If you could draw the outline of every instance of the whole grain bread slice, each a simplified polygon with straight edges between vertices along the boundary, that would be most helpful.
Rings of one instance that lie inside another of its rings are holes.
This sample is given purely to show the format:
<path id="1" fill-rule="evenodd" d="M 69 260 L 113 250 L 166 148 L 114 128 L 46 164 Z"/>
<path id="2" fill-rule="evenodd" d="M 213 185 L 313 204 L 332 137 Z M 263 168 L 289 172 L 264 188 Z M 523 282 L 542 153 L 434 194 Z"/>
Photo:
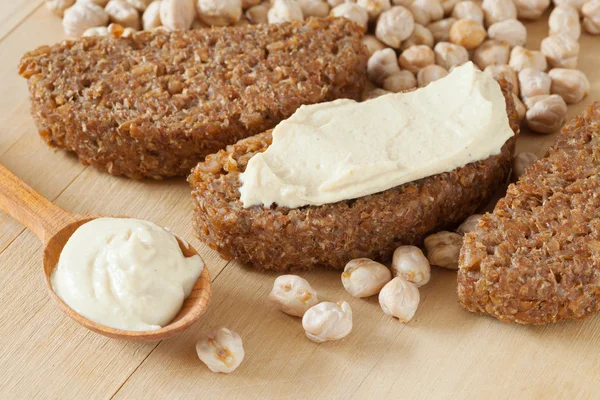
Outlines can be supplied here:
<path id="1" fill-rule="evenodd" d="M 427 234 L 456 225 L 487 203 L 499 187 L 505 183 L 510 172 L 514 146 L 518 129 L 517 117 L 509 86 L 504 81 L 503 88 L 508 114 L 515 136 L 507 141 L 499 154 L 452 171 L 416 181 L 375 194 L 356 199 L 318 206 L 309 206 L 293 209 L 278 207 L 265 208 L 261 206 L 244 208 L 239 198 L 239 177 L 254 154 L 265 151 L 271 143 L 272 138 L 269 132 L 245 139 L 211 156 L 197 166 L 188 179 L 193 189 L 192 193 L 195 204 L 194 224 L 199 239 L 217 251 L 226 259 L 236 259 L 262 269 L 283 271 L 287 270 L 310 269 L 317 266 L 340 269 L 351 259 L 365 257 L 383 261 L 389 259 L 398 245 L 409 244 L 420 245 Z"/>
<path id="2" fill-rule="evenodd" d="M 458 277 L 458 294 L 461 304 L 470 311 L 489 314 L 503 321 L 525 324 L 542 324 L 571 319 L 584 319 L 600 309 L 600 103 L 596 103 L 583 114 L 564 126 L 556 141 L 545 157 L 529 168 L 517 183 L 510 186 L 505 197 L 499 201 L 493 212 L 482 217 L 476 229 L 466 236 L 461 253 Z"/>
<path id="3" fill-rule="evenodd" d="M 273 25 L 256 25 L 169 32 L 158 30 L 138 33 L 126 38 L 92 37 L 41 47 L 24 55 L 20 64 L 19 74 L 28 79 L 33 115 L 41 135 L 49 145 L 75 152 L 82 162 L 114 174 L 137 178 L 149 177 L 160 178 L 187 174 L 203 157 L 243 138 L 268 130 L 293 113 L 299 106 L 342 98 L 359 99 L 366 81 L 366 50 L 362 44 L 362 27 L 346 19 L 312 19 L 303 21 Z"/>

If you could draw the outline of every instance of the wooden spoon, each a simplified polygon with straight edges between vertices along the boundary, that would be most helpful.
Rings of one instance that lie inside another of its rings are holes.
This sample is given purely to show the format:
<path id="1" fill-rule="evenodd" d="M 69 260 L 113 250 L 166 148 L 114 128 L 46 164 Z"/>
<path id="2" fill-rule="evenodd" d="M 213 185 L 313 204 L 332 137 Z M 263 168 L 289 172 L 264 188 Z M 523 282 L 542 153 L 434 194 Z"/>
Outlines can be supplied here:
<path id="1" fill-rule="evenodd" d="M 95 332 L 112 338 L 143 342 L 148 341 L 156 341 L 168 338 L 182 331 L 197 321 L 207 308 L 211 293 L 211 280 L 208 270 L 205 266 L 190 295 L 185 301 L 179 313 L 171 323 L 157 330 L 145 331 L 133 331 L 121 330 L 101 325 L 82 316 L 72 309 L 57 296 L 52 287 L 50 277 L 64 246 L 73 233 L 82 225 L 101 216 L 72 214 L 53 204 L 25 184 L 0 164 L 0 208 L 29 228 L 43 243 L 43 262 L 46 285 L 52 297 L 57 301 L 61 310 L 76 322 Z M 196 250 L 189 246 L 177 237 L 181 249 L 185 257 L 190 257 L 197 254 Z"/>

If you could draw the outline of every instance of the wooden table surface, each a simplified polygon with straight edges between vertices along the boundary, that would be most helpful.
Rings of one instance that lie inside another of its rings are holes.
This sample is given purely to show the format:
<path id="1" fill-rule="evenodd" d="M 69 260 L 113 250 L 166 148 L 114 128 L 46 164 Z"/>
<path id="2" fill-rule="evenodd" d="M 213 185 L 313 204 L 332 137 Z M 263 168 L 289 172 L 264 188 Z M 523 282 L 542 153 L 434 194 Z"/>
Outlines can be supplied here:
<path id="1" fill-rule="evenodd" d="M 137 399 L 352 399 L 357 398 L 446 399 L 551 399 L 600 398 L 600 316 L 577 322 L 538 327 L 503 324 L 491 318 L 475 316 L 459 308 L 455 293 L 455 272 L 434 268 L 431 282 L 421 289 L 422 302 L 414 320 L 405 325 L 384 315 L 375 298 L 364 300 L 351 298 L 343 289 L 338 272 L 318 271 L 300 274 L 311 282 L 322 300 L 349 300 L 354 313 L 354 331 L 344 340 L 317 345 L 306 339 L 299 319 L 284 315 L 269 305 L 267 298 L 275 275 L 260 273 L 237 264 L 227 262 L 194 239 L 190 219 L 192 208 L 188 186 L 183 179 L 160 182 L 122 180 L 80 165 L 73 156 L 50 150 L 39 138 L 30 114 L 25 80 L 17 76 L 17 64 L 22 53 L 43 44 L 49 44 L 64 39 L 60 20 L 47 11 L 40 0 L 0 0 L 0 162 L 53 202 L 72 212 L 130 215 L 172 228 L 194 244 L 204 257 L 213 278 L 214 293 L 209 311 L 198 323 L 179 336 L 159 343 L 137 344 L 111 340 L 88 331 L 64 316 L 45 292 L 39 241 L 32 233 L 0 211 L 0 398 L 5 399 Z M 212 374 L 197 358 L 194 344 L 205 331 L 223 325 L 241 334 L 247 356 L 239 369 L 231 375 Z M 595 99 L 600 100 L 600 37 L 582 36 L 580 65 L 592 82 L 592 94 L 580 104 L 568 108 L 572 117 Z M 550 136 L 523 135 L 518 148 L 542 154 L 554 139 Z M 545 20 L 530 24 L 530 45 L 537 47 L 547 28 Z"/>

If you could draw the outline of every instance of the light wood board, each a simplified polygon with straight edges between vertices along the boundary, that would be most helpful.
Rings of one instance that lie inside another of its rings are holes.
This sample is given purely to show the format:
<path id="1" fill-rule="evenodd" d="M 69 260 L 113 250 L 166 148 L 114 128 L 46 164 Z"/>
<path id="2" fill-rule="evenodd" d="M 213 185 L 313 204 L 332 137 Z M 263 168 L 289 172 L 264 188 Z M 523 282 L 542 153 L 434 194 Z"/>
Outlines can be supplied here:
<path id="1" fill-rule="evenodd" d="M 190 217 L 192 209 L 188 186 L 183 179 L 163 182 L 136 182 L 109 176 L 80 165 L 74 157 L 48 149 L 38 136 L 29 112 L 27 85 L 17 74 L 18 59 L 25 51 L 63 39 L 61 22 L 36 1 L 0 0 L 0 52 L 4 61 L 0 64 L 0 162 L 44 195 L 69 211 L 127 215 L 150 220 L 170 227 L 192 242 L 206 260 L 214 282 L 212 303 L 206 315 L 194 326 L 176 338 L 153 344 L 135 344 L 110 340 L 87 331 L 64 316 L 45 293 L 40 251 L 41 245 L 33 235 L 0 211 L 0 343 L 0 399 L 134 399 L 138 398 L 201 399 L 366 399 L 373 398 L 428 399 L 587 399 L 600 398 L 600 316 L 588 320 L 541 327 L 522 327 L 467 313 L 458 306 L 455 291 L 455 273 L 435 268 L 431 283 L 422 288 L 422 303 L 414 319 L 405 325 L 383 315 L 375 298 L 366 300 L 352 299 L 342 288 L 339 273 L 328 271 L 302 273 L 318 291 L 321 300 L 348 300 L 353 308 L 355 328 L 345 340 L 317 345 L 305 339 L 300 321 L 270 308 L 266 297 L 276 275 L 260 273 L 240 265 L 226 262 L 193 238 Z M 247 356 L 241 367 L 232 375 L 213 374 L 197 360 L 194 343 L 205 331 L 223 325 L 242 335 Z M 580 65 L 592 82 L 592 94 L 581 103 L 569 108 L 570 118 L 600 97 L 600 37 L 582 36 Z M 554 137 L 524 134 L 518 144 L 519 150 L 533 151 L 542 156 Z M 530 45 L 537 48 L 547 29 L 545 20 L 529 24 Z"/>

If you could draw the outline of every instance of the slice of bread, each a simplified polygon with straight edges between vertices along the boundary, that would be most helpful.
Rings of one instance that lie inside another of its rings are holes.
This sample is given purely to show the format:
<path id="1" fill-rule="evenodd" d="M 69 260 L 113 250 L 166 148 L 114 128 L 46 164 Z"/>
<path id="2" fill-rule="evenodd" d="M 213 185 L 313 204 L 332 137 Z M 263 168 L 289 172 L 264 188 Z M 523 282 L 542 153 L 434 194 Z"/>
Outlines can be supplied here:
<path id="1" fill-rule="evenodd" d="M 466 236 L 461 253 L 458 277 L 458 294 L 461 304 L 470 311 L 489 314 L 503 321 L 525 324 L 542 324 L 571 319 L 584 319 L 600 309 L 600 103 L 595 103 L 587 112 L 565 125 L 545 157 L 529 168 L 517 183 L 510 186 L 505 197 L 499 201 L 493 212 L 482 217 L 476 229 Z"/>
<path id="2" fill-rule="evenodd" d="M 266 150 L 272 141 L 269 132 L 243 140 L 214 155 L 209 156 L 195 168 L 189 178 L 196 207 L 194 221 L 198 237 L 227 259 L 236 259 L 263 269 L 278 270 L 308 269 L 318 266 L 340 269 L 351 259 L 365 257 L 380 260 L 389 259 L 397 246 L 405 244 L 420 245 L 427 234 L 454 226 L 486 204 L 495 192 L 509 177 L 514 146 L 518 129 L 517 117 L 508 85 L 502 82 L 509 117 L 515 136 L 507 141 L 500 154 L 452 171 L 413 182 L 365 197 L 319 206 L 307 206 L 295 209 L 272 207 L 268 209 L 258 206 L 244 208 L 239 199 L 239 176 L 253 155 Z"/>
<path id="3" fill-rule="evenodd" d="M 137 33 L 127 38 L 92 37 L 41 47 L 24 55 L 20 64 L 20 75 L 28 79 L 33 115 L 41 135 L 50 145 L 75 152 L 82 162 L 113 174 L 137 178 L 160 178 L 186 175 L 205 156 L 247 137 L 266 131 L 291 115 L 299 106 L 342 98 L 359 98 L 365 85 L 367 53 L 361 42 L 363 28 L 345 19 L 309 19 L 304 21 L 273 25 L 258 25 L 168 32 L 160 30 Z"/>

